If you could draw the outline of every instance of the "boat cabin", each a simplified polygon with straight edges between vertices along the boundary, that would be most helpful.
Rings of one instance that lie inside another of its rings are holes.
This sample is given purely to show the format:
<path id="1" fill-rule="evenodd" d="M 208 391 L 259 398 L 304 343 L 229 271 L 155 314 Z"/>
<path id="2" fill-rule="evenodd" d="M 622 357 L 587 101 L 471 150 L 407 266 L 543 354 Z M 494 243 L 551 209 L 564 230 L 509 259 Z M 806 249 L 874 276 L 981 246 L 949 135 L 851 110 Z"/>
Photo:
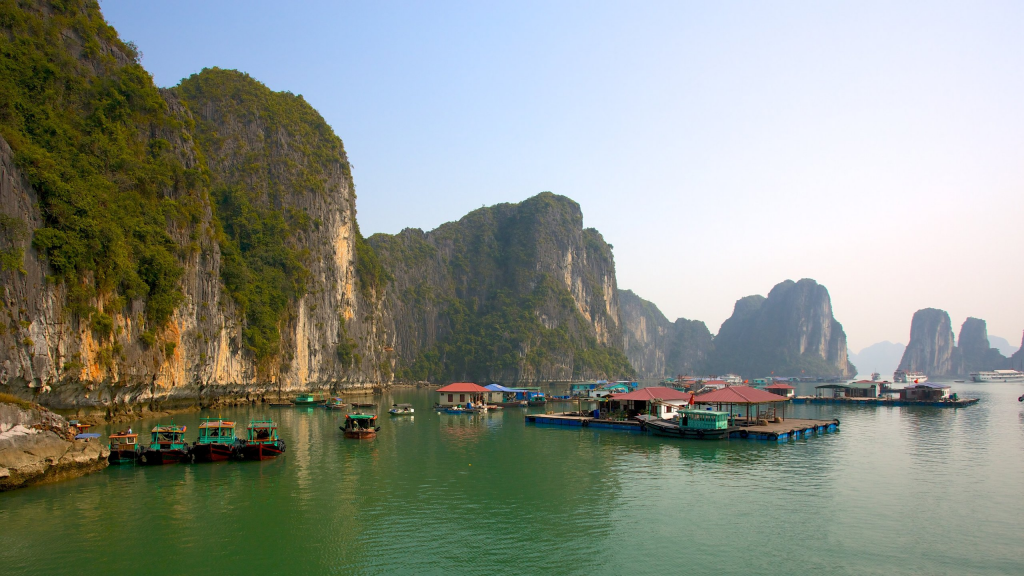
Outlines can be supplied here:
<path id="1" fill-rule="evenodd" d="M 231 444 L 235 442 L 235 424 L 234 422 L 205 418 L 203 422 L 199 425 L 199 436 L 197 440 L 198 444 Z"/>
<path id="2" fill-rule="evenodd" d="M 730 412 L 692 409 L 682 409 L 676 414 L 680 428 L 699 430 L 724 430 L 728 428 L 729 422 Z"/>
<path id="3" fill-rule="evenodd" d="M 815 387 L 817 396 L 840 398 L 844 397 L 849 398 L 878 398 L 878 383 L 865 380 L 846 384 L 824 384 Z"/>
<path id="4" fill-rule="evenodd" d="M 438 389 L 438 400 L 437 404 L 440 406 L 463 406 L 468 403 L 479 404 L 486 402 L 488 395 L 491 391 L 486 388 L 473 383 L 454 383 Z"/>
<path id="5" fill-rule="evenodd" d="M 113 434 L 108 437 L 110 443 L 109 447 L 111 451 L 122 450 L 131 451 L 135 451 L 137 447 L 137 440 L 138 434 L 123 432 L 118 432 L 117 434 Z"/>
<path id="6" fill-rule="evenodd" d="M 924 382 L 911 385 L 899 390 L 900 400 L 927 401 L 939 401 L 948 400 L 950 397 L 951 386 L 928 382 Z"/>
<path id="7" fill-rule="evenodd" d="M 267 420 L 262 420 L 258 421 L 252 421 L 247 428 L 247 442 L 252 443 L 268 443 L 275 442 L 279 439 L 278 436 L 277 426 L 274 422 Z"/>
<path id="8" fill-rule="evenodd" d="M 369 430 L 374 429 L 377 416 L 370 414 L 348 414 L 344 424 L 344 430 Z"/>
<path id="9" fill-rule="evenodd" d="M 158 450 L 185 449 L 186 445 L 184 438 L 186 426 L 168 425 L 158 425 L 151 430 L 151 450 Z"/>
<path id="10" fill-rule="evenodd" d="M 795 394 L 795 387 L 785 383 L 776 382 L 765 387 L 765 390 L 774 394 L 785 397 L 792 398 Z"/>

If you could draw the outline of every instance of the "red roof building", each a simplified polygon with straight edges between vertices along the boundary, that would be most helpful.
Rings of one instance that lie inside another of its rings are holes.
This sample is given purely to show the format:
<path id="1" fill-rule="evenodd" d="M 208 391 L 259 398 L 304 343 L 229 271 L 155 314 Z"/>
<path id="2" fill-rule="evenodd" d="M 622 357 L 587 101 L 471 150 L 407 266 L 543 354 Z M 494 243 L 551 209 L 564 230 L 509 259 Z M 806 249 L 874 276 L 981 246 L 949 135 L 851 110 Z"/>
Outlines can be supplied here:
<path id="1" fill-rule="evenodd" d="M 768 403 L 783 402 L 788 399 L 772 393 L 747 386 L 732 386 L 696 396 L 695 403 L 708 404 L 738 404 L 742 405 Z"/>
<path id="2" fill-rule="evenodd" d="M 485 403 L 486 397 L 490 391 L 487 389 L 474 383 L 454 383 L 437 389 L 438 397 L 438 405 L 443 406 L 453 406 L 457 405 L 461 406 L 469 403 L 478 404 Z"/>
<path id="3" fill-rule="evenodd" d="M 621 401 L 650 401 L 655 399 L 659 399 L 665 401 L 679 401 L 688 402 L 692 394 L 667 387 L 649 387 L 639 389 L 629 393 L 613 394 L 608 398 Z"/>
<path id="4" fill-rule="evenodd" d="M 672 388 L 662 387 L 648 387 L 625 393 L 613 394 L 608 396 L 613 410 L 624 408 L 629 415 L 648 413 L 659 418 L 671 418 L 677 412 L 688 404 L 692 395 Z"/>
<path id="5" fill-rule="evenodd" d="M 436 390 L 439 393 L 485 393 L 489 391 L 487 389 L 474 383 L 454 383 L 443 387 Z"/>

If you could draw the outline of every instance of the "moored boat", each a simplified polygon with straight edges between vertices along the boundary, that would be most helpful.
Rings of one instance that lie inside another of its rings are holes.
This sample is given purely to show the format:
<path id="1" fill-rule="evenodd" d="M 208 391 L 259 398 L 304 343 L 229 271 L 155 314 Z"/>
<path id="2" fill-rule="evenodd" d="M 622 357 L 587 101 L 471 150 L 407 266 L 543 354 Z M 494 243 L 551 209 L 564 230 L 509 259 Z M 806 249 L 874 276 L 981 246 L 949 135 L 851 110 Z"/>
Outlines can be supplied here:
<path id="1" fill-rule="evenodd" d="M 239 440 L 237 448 L 234 453 L 234 457 L 241 460 L 267 460 L 284 453 L 286 448 L 284 440 L 279 438 L 276 422 L 267 420 L 251 421 L 246 430 L 246 438 Z"/>
<path id="2" fill-rule="evenodd" d="M 147 447 L 141 449 L 138 459 L 141 464 L 148 465 L 157 465 L 177 463 L 183 461 L 187 456 L 189 447 L 184 438 L 186 426 L 170 425 L 156 425 L 151 432 L 151 444 Z"/>
<path id="3" fill-rule="evenodd" d="M 380 429 L 376 425 L 377 416 L 370 414 L 358 414 L 348 414 L 344 423 L 340 428 L 344 433 L 344 437 L 356 439 L 370 439 L 376 437 L 376 432 Z"/>
<path id="4" fill-rule="evenodd" d="M 127 431 L 120 431 L 109 436 L 109 445 L 110 453 L 107 460 L 111 464 L 116 464 L 135 463 L 136 459 L 138 455 L 137 450 L 138 449 L 137 440 L 138 434 L 131 433 L 130 427 Z"/>
<path id="5" fill-rule="evenodd" d="M 544 406 L 547 401 L 543 393 L 535 393 L 529 397 L 527 402 L 528 406 Z"/>
<path id="6" fill-rule="evenodd" d="M 642 415 L 637 417 L 643 429 L 656 435 L 681 438 L 706 439 L 714 439 L 729 438 L 729 412 L 725 412 L 691 409 L 681 409 L 669 420 Z"/>
<path id="7" fill-rule="evenodd" d="M 346 408 L 347 404 L 339 397 L 334 397 L 329 400 L 324 406 L 325 408 L 333 410 L 340 410 Z"/>
<path id="8" fill-rule="evenodd" d="M 413 415 L 414 413 L 414 409 L 411 404 L 394 404 L 392 408 L 388 411 L 392 416 Z"/>
<path id="9" fill-rule="evenodd" d="M 921 372 L 915 371 L 896 370 L 894 373 L 894 383 L 922 383 L 927 381 L 927 375 Z"/>
<path id="10" fill-rule="evenodd" d="M 1024 380 L 1024 373 L 1016 370 L 993 370 L 991 371 L 981 371 L 969 374 L 973 382 L 1007 382 Z"/>
<path id="11" fill-rule="evenodd" d="M 371 402 L 354 402 L 350 405 L 353 407 L 360 408 L 372 408 L 376 406 L 376 404 Z"/>
<path id="12" fill-rule="evenodd" d="M 300 394 L 294 399 L 293 404 L 296 406 L 315 406 L 319 404 L 323 404 L 324 400 L 319 399 L 315 394 Z"/>
<path id="13" fill-rule="evenodd" d="M 219 419 L 205 418 L 199 426 L 199 436 L 189 452 L 189 461 L 194 462 L 211 462 L 228 460 L 233 454 L 237 447 L 237 439 L 235 433 L 235 423 Z"/>

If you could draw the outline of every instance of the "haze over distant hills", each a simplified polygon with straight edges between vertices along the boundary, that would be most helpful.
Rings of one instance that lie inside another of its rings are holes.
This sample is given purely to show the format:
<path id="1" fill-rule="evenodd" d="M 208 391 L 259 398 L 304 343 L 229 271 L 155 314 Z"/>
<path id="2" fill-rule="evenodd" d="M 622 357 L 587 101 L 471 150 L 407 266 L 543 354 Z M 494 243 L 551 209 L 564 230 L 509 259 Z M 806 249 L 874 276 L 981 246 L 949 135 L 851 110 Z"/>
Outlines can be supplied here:
<path id="1" fill-rule="evenodd" d="M 990 345 L 994 348 L 998 349 L 1001 354 L 1007 357 L 1009 357 L 1016 353 L 1020 348 L 1004 338 L 990 335 L 988 338 Z"/>
<path id="2" fill-rule="evenodd" d="M 883 341 L 864 348 L 858 353 L 849 352 L 849 358 L 851 363 L 858 367 L 859 375 L 865 377 L 876 371 L 880 373 L 883 379 L 891 379 L 894 371 L 897 369 L 906 347 L 904 344 Z"/>

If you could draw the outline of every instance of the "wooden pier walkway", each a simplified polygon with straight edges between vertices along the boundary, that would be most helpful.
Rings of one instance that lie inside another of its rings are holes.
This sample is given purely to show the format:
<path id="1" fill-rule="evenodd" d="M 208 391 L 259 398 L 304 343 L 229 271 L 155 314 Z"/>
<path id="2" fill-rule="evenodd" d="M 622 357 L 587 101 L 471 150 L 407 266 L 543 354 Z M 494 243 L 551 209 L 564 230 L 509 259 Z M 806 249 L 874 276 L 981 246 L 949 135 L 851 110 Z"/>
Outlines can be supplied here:
<path id="1" fill-rule="evenodd" d="M 803 419 L 790 418 L 777 423 L 771 422 L 764 424 L 747 424 L 741 420 L 736 420 L 727 430 L 727 438 L 773 441 L 783 441 L 838 431 L 840 423 L 839 419 L 827 420 Z M 636 420 L 609 420 L 580 415 L 576 413 L 549 413 L 547 414 L 529 414 L 525 416 L 526 423 L 545 425 L 604 428 L 640 432 L 644 431 L 642 423 Z"/>

